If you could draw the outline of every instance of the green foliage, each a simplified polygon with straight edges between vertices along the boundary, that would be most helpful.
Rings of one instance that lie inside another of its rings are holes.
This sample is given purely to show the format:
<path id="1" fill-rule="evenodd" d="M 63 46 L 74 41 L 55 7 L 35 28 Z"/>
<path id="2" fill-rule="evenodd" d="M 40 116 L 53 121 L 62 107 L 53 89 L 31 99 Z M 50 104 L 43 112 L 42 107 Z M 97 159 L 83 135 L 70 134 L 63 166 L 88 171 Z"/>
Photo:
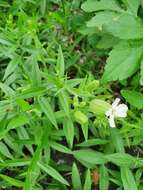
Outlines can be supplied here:
<path id="1" fill-rule="evenodd" d="M 103 76 L 103 82 L 111 81 L 115 81 L 117 80 L 121 81 L 131 76 L 136 72 L 140 70 L 142 74 L 142 68 L 141 64 L 143 49 L 142 50 L 143 27 L 142 16 L 139 11 L 140 5 L 140 0 L 134 1 L 123 0 L 122 3 L 119 3 L 115 0 L 110 1 L 108 4 L 104 0 L 96 1 L 90 1 L 90 0 L 83 3 L 82 7 L 84 11 L 89 12 L 95 12 L 96 15 L 87 22 L 87 27 L 91 29 L 97 27 L 96 34 L 100 36 L 102 41 L 102 46 L 98 45 L 96 46 L 103 48 L 113 47 L 109 55 Z M 115 45 L 112 41 L 108 41 L 109 45 L 104 44 L 107 43 L 106 40 L 102 40 L 104 38 L 109 35 L 111 35 L 113 39 L 119 39 Z M 139 83 L 142 83 L 142 77 Z"/>
<path id="2" fill-rule="evenodd" d="M 143 82 L 142 43 L 143 34 L 142 11 L 140 0 L 112 0 L 108 2 L 104 0 L 90 0 L 86 1 L 80 0 L 25 0 L 5 1 L 1 0 L 0 5 L 0 171 L 0 189 L 47 190 L 90 190 L 98 187 L 102 190 L 107 190 L 112 186 L 116 189 L 134 190 L 143 188 L 142 167 L 143 163 L 142 152 L 143 130 L 142 126 L 143 118 L 141 111 L 143 106 L 142 89 L 138 84 Z M 117 112 L 122 112 L 120 108 L 126 105 L 120 104 L 114 107 L 112 103 L 116 97 L 122 96 L 129 108 L 127 117 L 116 118 Z M 106 117 L 107 111 L 112 113 L 117 128 L 110 128 L 110 118 Z M 107 81 L 120 81 L 110 85 Z M 103 75 L 103 69 L 106 61 L 105 70 Z M 87 20 L 87 27 L 84 26 Z"/>

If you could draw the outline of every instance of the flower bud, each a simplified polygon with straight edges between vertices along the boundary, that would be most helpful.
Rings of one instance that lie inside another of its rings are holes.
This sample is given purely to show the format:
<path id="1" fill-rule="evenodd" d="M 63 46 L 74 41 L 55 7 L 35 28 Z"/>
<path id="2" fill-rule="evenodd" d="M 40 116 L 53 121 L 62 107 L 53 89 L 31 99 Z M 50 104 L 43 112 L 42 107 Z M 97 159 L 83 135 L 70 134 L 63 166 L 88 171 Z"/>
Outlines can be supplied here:
<path id="1" fill-rule="evenodd" d="M 80 111 L 76 111 L 74 114 L 75 119 L 78 123 L 82 124 L 86 124 L 88 122 L 88 118 L 85 114 Z"/>
<path id="2" fill-rule="evenodd" d="M 84 101 L 83 100 L 80 104 L 80 107 L 85 107 L 86 106 L 86 102 Z"/>
<path id="3" fill-rule="evenodd" d="M 74 96 L 73 100 L 73 104 L 75 108 L 79 106 L 79 100 L 77 96 Z"/>
<path id="4" fill-rule="evenodd" d="M 88 91 L 92 91 L 96 90 L 99 86 L 99 80 L 94 80 L 90 82 L 89 83 L 86 87 Z"/>
<path id="5" fill-rule="evenodd" d="M 92 100 L 89 104 L 89 111 L 90 111 L 97 115 L 101 115 L 105 114 L 105 112 L 112 106 L 110 104 L 103 100 L 97 99 Z"/>

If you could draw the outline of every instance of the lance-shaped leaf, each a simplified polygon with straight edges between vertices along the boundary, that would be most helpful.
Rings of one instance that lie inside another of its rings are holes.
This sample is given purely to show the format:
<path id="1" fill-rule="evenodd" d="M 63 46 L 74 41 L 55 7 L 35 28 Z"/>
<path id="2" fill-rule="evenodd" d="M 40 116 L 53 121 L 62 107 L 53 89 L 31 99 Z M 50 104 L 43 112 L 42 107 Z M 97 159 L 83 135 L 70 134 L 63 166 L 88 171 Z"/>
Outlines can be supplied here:
<path id="1" fill-rule="evenodd" d="M 57 70 L 57 72 L 61 78 L 62 76 L 63 78 L 64 74 L 65 66 L 64 59 L 61 46 L 59 46 L 58 56 L 56 68 Z"/>
<path id="2" fill-rule="evenodd" d="M 55 127 L 56 128 L 58 128 L 56 118 L 53 110 L 52 109 L 52 108 L 47 99 L 43 97 L 42 97 L 38 99 L 39 104 L 42 110 L 45 114 L 49 120 Z"/>

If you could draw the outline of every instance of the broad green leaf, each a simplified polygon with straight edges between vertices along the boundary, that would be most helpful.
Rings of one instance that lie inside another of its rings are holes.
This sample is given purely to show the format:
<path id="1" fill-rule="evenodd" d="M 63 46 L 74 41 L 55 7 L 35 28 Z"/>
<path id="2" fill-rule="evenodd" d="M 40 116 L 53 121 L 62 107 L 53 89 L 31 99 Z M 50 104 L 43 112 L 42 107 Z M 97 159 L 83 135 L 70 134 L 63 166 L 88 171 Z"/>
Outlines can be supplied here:
<path id="1" fill-rule="evenodd" d="M 143 37 L 143 24 L 142 20 L 138 17 L 132 16 L 134 15 L 126 14 L 121 14 L 121 15 L 111 20 L 111 22 L 108 22 L 110 23 L 106 25 L 106 30 L 111 34 L 116 37 L 120 38 L 121 39 L 127 39 L 125 40 L 134 39 L 142 39 Z"/>
<path id="2" fill-rule="evenodd" d="M 137 16 L 137 12 L 141 1 L 139 0 L 122 0 L 126 6 L 127 7 L 127 11 L 128 11 L 136 16 Z"/>
<path id="3" fill-rule="evenodd" d="M 139 109 L 142 109 L 143 107 L 143 94 L 140 92 L 139 92 L 132 90 L 122 90 L 121 93 L 122 95 L 126 100 L 128 102 L 133 106 Z"/>
<path id="4" fill-rule="evenodd" d="M 122 42 L 118 45 L 110 52 L 109 57 L 107 60 L 107 65 L 106 63 L 105 69 L 102 80 L 107 82 L 108 81 L 122 80 L 127 78 L 137 71 L 136 70 L 139 68 L 139 64 L 140 58 L 142 54 L 142 47 L 138 46 L 132 46 L 128 43 L 122 43 Z"/>
<path id="5" fill-rule="evenodd" d="M 56 68 L 57 70 L 57 72 L 61 78 L 62 76 L 63 78 L 64 74 L 65 66 L 64 59 L 61 46 L 59 46 L 58 56 Z"/>
<path id="6" fill-rule="evenodd" d="M 91 190 L 91 183 L 92 185 L 91 177 L 91 173 L 89 169 L 88 168 L 86 175 L 85 181 L 84 185 L 83 190 Z M 102 190 L 102 189 L 101 188 L 101 190 Z"/>
<path id="7" fill-rule="evenodd" d="M 141 61 L 141 67 L 140 76 L 141 74 L 140 80 L 140 84 L 143 85 L 143 61 Z"/>
<path id="8" fill-rule="evenodd" d="M 89 0 L 85 2 L 84 2 L 81 7 L 84 11 L 89 12 L 98 11 L 105 10 L 109 10 L 121 12 L 123 11 L 119 6 L 117 2 L 114 0 L 112 0 L 108 1 L 108 4 L 106 0 L 99 0 L 101 1 L 93 0 Z"/>
<path id="9" fill-rule="evenodd" d="M 132 173 L 129 168 L 125 167 L 122 167 L 120 171 L 121 171 L 121 178 L 123 183 L 124 189 L 125 190 L 138 190 L 134 177 Z"/>
<path id="10" fill-rule="evenodd" d="M 66 139 L 68 143 L 71 148 L 73 147 L 74 133 L 74 125 L 72 120 L 68 118 L 66 118 L 63 122 L 63 128 L 65 135 Z"/>
<path id="11" fill-rule="evenodd" d="M 72 154 L 72 151 L 66 147 L 61 144 L 57 143 L 53 141 L 51 141 L 50 144 L 51 147 L 56 150 L 63 153 L 68 154 Z"/>
<path id="12" fill-rule="evenodd" d="M 76 190 L 82 190 L 82 186 L 80 176 L 80 174 L 77 167 L 75 163 L 74 163 L 72 167 L 72 179 L 73 189 Z"/>
<path id="13" fill-rule="evenodd" d="M 23 187 L 24 183 L 21 181 L 8 176 L 1 174 L 0 173 L 0 178 L 4 179 L 3 180 L 7 182 L 12 186 L 19 187 Z"/>
<path id="14" fill-rule="evenodd" d="M 43 163 L 38 163 L 38 166 L 49 175 L 53 178 L 60 182 L 60 183 L 64 184 L 68 186 L 69 184 L 55 169 L 48 165 L 42 164 Z"/>
<path id="15" fill-rule="evenodd" d="M 105 12 L 100 12 L 95 15 L 97 16 L 92 17 L 91 20 L 90 19 L 87 23 L 87 27 L 97 27 L 99 31 L 102 31 L 104 25 L 106 25 L 110 23 L 113 19 L 118 18 L 119 14 L 119 13 L 114 12 L 104 11 Z M 106 16 L 106 20 L 105 18 Z"/>
<path id="16" fill-rule="evenodd" d="M 51 105 L 50 104 L 46 98 L 42 97 L 38 99 L 38 101 L 42 110 L 45 114 L 49 120 L 55 127 L 57 130 L 58 127 L 55 115 L 53 110 L 52 109 Z"/>
<path id="17" fill-rule="evenodd" d="M 94 167 L 98 164 L 104 164 L 107 160 L 102 153 L 94 151 L 90 149 L 85 149 L 81 150 L 78 150 L 73 152 L 74 157 L 78 160 L 84 165 L 88 167 Z"/>
<path id="18" fill-rule="evenodd" d="M 106 34 L 107 35 L 103 35 L 99 42 L 97 43 L 96 47 L 99 49 L 106 49 L 113 48 L 119 41 L 119 39 L 114 37 L 115 36 L 113 36 Z"/>
<path id="19" fill-rule="evenodd" d="M 109 186 L 109 177 L 107 169 L 104 165 L 101 165 L 100 168 L 100 180 L 99 187 L 100 185 L 100 190 L 108 190 Z"/>

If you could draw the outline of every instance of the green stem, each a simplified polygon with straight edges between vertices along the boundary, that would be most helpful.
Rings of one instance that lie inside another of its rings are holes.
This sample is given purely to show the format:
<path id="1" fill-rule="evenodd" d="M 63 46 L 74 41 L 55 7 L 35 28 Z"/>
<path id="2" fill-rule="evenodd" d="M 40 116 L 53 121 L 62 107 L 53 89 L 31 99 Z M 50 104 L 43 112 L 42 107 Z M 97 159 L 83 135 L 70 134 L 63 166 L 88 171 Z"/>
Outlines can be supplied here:
<path id="1" fill-rule="evenodd" d="M 64 16 L 66 13 L 65 8 L 65 4 L 64 0 L 61 0 L 63 10 Z"/>

